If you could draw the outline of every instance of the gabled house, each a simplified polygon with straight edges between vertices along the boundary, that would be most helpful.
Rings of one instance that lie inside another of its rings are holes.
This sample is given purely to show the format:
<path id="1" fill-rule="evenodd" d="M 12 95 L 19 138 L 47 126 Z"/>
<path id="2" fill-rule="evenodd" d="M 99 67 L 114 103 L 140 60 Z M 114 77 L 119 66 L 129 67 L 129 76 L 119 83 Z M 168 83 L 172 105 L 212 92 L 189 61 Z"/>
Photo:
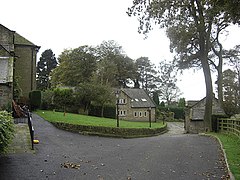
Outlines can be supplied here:
<path id="1" fill-rule="evenodd" d="M 204 119 L 205 108 L 206 98 L 201 99 L 203 100 L 197 101 L 187 101 L 185 115 L 185 129 L 187 133 L 198 133 L 205 132 L 205 128 Z M 218 117 L 225 116 L 225 113 L 223 109 L 218 101 L 218 99 L 214 96 L 213 100 L 212 109 L 212 120 L 214 116 L 215 117 Z"/>
<path id="2" fill-rule="evenodd" d="M 125 120 L 138 121 L 148 121 L 151 117 L 151 121 L 155 121 L 156 111 L 156 106 L 154 102 L 148 94 L 144 89 L 134 89 L 127 88 L 123 89 L 119 89 L 119 96 L 117 106 L 118 104 L 118 115 L 119 119 Z"/>
<path id="3" fill-rule="evenodd" d="M 14 79 L 18 76 L 18 84 L 22 92 L 22 98 L 27 100 L 29 92 L 36 89 L 36 56 L 38 51 L 41 47 L 32 43 L 17 33 L 0 24 L 0 109 L 7 106 L 11 105 L 13 97 L 14 85 Z"/>

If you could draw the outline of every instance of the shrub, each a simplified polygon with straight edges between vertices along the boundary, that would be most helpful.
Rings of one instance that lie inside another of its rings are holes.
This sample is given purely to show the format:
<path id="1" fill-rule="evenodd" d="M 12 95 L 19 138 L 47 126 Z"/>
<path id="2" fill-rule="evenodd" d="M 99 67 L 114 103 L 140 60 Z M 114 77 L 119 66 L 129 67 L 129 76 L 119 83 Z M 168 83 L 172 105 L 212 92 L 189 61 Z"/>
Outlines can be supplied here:
<path id="1" fill-rule="evenodd" d="M 65 113 L 67 109 L 67 108 L 72 107 L 70 106 L 74 105 L 73 90 L 69 88 L 57 88 L 52 92 L 54 92 L 53 101 L 56 108 L 57 106 L 57 109 L 65 111 L 63 112 Z"/>
<path id="2" fill-rule="evenodd" d="M 41 108 L 44 109 L 54 109 L 53 99 L 54 95 L 54 94 L 53 90 L 48 89 L 42 92 L 42 104 Z"/>
<path id="3" fill-rule="evenodd" d="M 174 114 L 174 118 L 177 119 L 185 119 L 185 115 L 184 108 L 182 107 L 161 107 L 161 106 L 158 108 L 160 112 L 173 112 Z"/>
<path id="4" fill-rule="evenodd" d="M 40 98 L 42 98 L 41 91 L 37 90 L 33 91 L 32 90 L 29 94 L 30 104 L 32 109 L 35 109 L 40 108 L 42 99 Z"/>
<path id="5" fill-rule="evenodd" d="M 6 111 L 0 111 L 0 153 L 1 153 L 5 152 L 7 147 L 11 140 L 13 136 L 13 131 L 14 129 L 13 124 L 13 120 L 11 114 Z"/>

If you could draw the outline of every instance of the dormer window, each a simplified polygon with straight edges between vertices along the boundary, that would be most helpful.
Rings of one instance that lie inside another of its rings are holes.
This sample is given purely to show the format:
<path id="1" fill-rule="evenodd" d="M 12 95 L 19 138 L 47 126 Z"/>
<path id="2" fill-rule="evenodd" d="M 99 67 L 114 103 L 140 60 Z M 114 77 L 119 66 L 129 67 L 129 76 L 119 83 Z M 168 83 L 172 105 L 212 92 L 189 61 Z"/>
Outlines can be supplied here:
<path id="1" fill-rule="evenodd" d="M 144 102 L 147 102 L 147 100 L 145 99 L 140 99 Z"/>
<path id="2" fill-rule="evenodd" d="M 140 101 L 138 100 L 140 99 L 135 99 L 136 102 Z"/>

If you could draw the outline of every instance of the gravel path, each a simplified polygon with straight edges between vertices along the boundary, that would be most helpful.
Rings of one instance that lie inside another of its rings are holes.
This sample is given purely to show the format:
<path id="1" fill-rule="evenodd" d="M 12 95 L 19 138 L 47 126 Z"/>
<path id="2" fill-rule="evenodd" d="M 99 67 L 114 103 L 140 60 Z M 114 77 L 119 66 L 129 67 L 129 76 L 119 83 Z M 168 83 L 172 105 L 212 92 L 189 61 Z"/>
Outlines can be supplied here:
<path id="1" fill-rule="evenodd" d="M 21 153 L 11 154 L 7 156 L 0 156 L 0 179 L 3 180 L 39 180 L 44 179 L 69 180 L 79 179 L 94 180 L 150 180 L 182 180 L 192 179 L 196 180 L 211 179 L 222 179 L 225 175 L 224 165 L 221 163 L 222 155 L 218 142 L 214 139 L 206 136 L 179 134 L 169 135 L 169 133 L 155 137 L 130 139 L 122 139 L 91 136 L 85 136 L 57 129 L 51 124 L 34 114 L 33 114 L 35 133 L 36 137 L 40 142 L 35 148 L 35 153 Z"/>

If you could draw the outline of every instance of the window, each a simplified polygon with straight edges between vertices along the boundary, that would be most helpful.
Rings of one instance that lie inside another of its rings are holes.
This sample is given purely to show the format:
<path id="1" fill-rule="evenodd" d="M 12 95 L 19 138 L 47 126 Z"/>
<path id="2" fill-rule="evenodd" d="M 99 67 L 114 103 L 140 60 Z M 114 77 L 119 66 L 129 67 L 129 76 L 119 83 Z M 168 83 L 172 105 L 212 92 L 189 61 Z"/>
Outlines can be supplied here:
<path id="1" fill-rule="evenodd" d="M 137 102 L 140 100 L 136 99 L 134 100 Z"/>
<path id="2" fill-rule="evenodd" d="M 142 117 L 142 112 L 140 110 L 139 115 L 139 117 Z"/>
<path id="3" fill-rule="evenodd" d="M 119 116 L 126 116 L 126 110 L 122 110 L 120 111 L 119 112 Z"/>
<path id="4" fill-rule="evenodd" d="M 147 112 L 145 110 L 144 115 L 144 117 L 147 117 Z"/>
<path id="5" fill-rule="evenodd" d="M 119 99 L 119 104 L 126 104 L 126 99 Z"/>
<path id="6" fill-rule="evenodd" d="M 138 117 L 138 116 L 137 112 L 134 112 L 134 117 Z"/>
<path id="7" fill-rule="evenodd" d="M 147 102 L 147 100 L 145 99 L 140 99 L 144 102 Z"/>

